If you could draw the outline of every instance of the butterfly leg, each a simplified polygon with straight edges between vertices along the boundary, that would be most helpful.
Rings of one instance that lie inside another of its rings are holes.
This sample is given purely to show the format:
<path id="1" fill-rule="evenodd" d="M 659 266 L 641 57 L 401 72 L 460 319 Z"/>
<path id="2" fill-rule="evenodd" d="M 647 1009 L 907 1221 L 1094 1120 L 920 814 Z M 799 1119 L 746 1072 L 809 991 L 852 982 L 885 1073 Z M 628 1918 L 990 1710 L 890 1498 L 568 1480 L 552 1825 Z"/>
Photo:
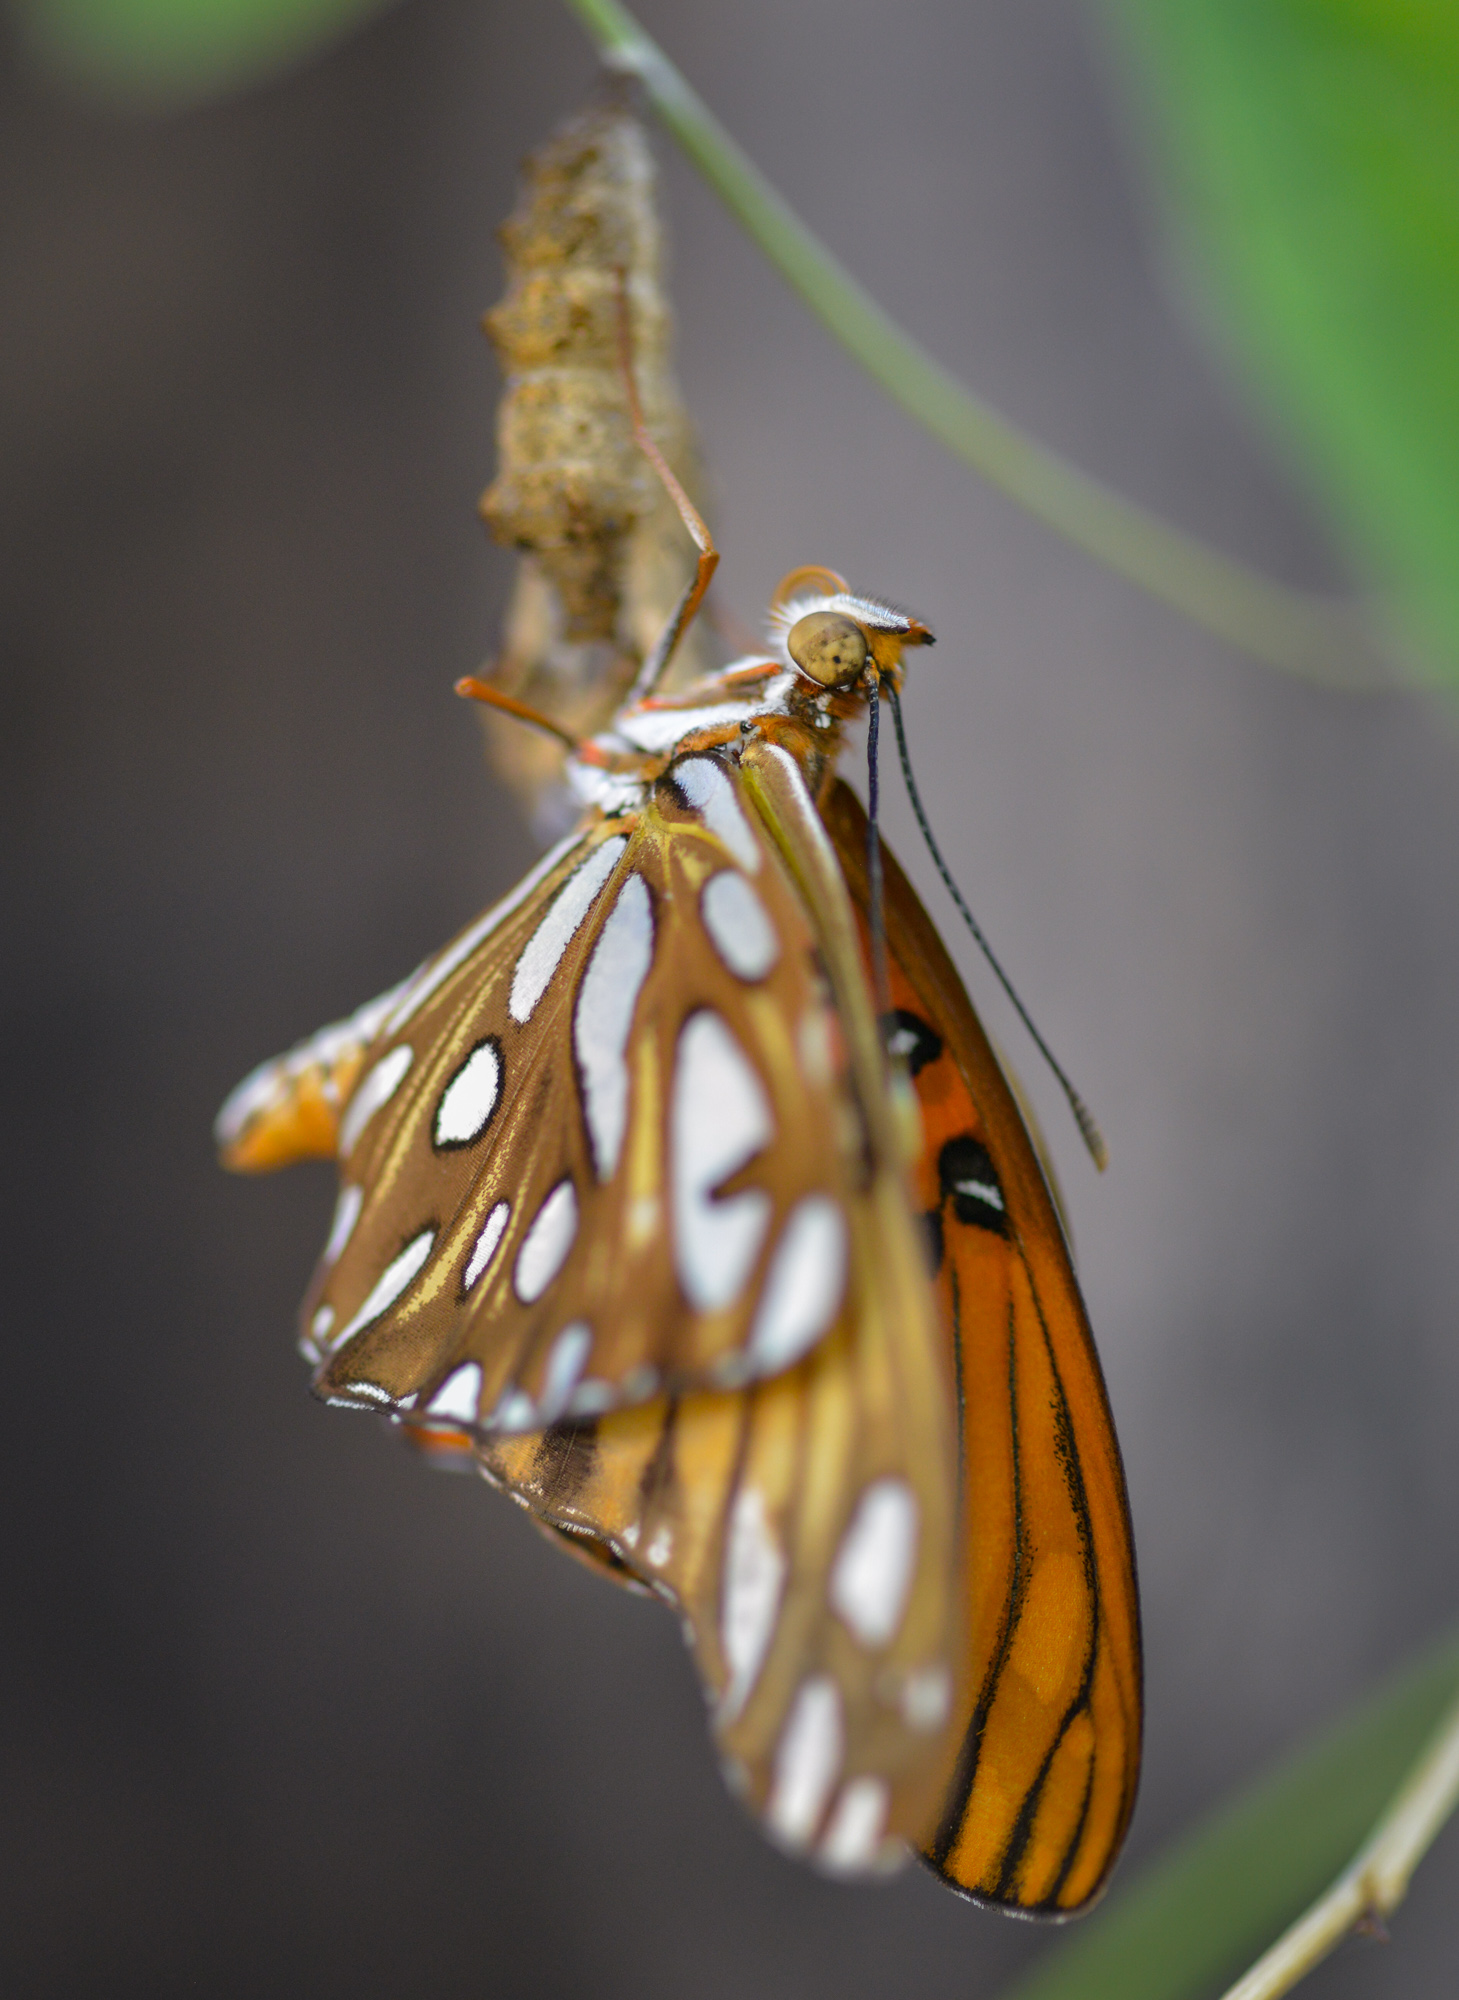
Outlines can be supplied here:
<path id="1" fill-rule="evenodd" d="M 476 676 L 464 676 L 455 683 L 455 692 L 462 697 L 479 701 L 553 736 L 574 753 L 580 748 L 579 739 L 547 715 Z"/>
<path id="2" fill-rule="evenodd" d="M 628 696 L 630 704 L 651 695 L 662 680 L 681 636 L 698 612 L 720 559 L 707 525 L 656 444 L 645 423 L 634 367 L 631 324 L 625 272 L 619 269 L 617 290 L 619 355 L 631 427 L 635 441 L 655 471 L 700 552 L 694 575 L 635 680 Z"/>

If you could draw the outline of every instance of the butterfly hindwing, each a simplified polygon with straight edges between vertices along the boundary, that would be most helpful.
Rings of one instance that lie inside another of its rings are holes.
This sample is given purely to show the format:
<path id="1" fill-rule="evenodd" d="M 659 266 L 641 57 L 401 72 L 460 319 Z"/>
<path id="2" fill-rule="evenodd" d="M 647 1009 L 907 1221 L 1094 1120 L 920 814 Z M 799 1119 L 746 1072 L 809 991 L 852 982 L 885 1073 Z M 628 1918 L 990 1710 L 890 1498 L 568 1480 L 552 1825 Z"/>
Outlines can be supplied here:
<path id="1" fill-rule="evenodd" d="M 917 1182 L 958 1382 L 968 1623 L 961 1695 L 963 1735 L 927 1858 L 947 1880 L 982 1899 L 1048 1914 L 1071 1913 L 1098 1892 L 1119 1849 L 1133 1804 L 1140 1750 L 1140 1640 L 1132 1545 L 1122 1469 L 1104 1387 L 1059 1220 L 1018 1106 L 941 942 L 896 861 L 886 855 L 886 916 L 898 1044 L 912 1074 L 925 1135 Z M 865 817 L 853 794 L 838 783 L 827 804 L 827 822 L 856 900 L 865 905 Z"/>
<path id="2" fill-rule="evenodd" d="M 867 1299 L 879 1236 L 869 1216 L 858 1230 L 868 1267 L 856 1273 L 856 1305 L 798 1366 L 739 1392 L 701 1392 L 533 1437 L 487 1439 L 480 1448 L 486 1469 L 555 1527 L 610 1554 L 618 1576 L 641 1581 L 666 1598 L 682 1616 L 711 1709 L 717 1744 L 735 1788 L 781 1844 L 845 1873 L 895 1865 L 934 1817 L 955 1735 L 952 1701 L 961 1610 L 946 1581 L 956 1568 L 951 1439 L 940 1449 L 945 1388 L 910 1369 L 891 1297 Z"/>

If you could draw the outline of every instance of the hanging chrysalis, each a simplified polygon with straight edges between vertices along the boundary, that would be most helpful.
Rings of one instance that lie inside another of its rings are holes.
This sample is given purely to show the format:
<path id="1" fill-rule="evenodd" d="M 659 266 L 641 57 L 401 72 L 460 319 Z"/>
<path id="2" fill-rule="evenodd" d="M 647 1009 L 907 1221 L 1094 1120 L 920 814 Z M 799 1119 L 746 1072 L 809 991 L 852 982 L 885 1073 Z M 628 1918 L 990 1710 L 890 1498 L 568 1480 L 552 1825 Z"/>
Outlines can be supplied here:
<path id="1" fill-rule="evenodd" d="M 499 658 L 484 676 L 491 684 L 553 717 L 575 736 L 591 735 L 610 719 L 694 572 L 675 507 L 633 439 L 622 372 L 620 314 L 626 299 L 635 374 L 647 427 L 674 472 L 692 493 L 700 482 L 691 429 L 671 367 L 673 320 L 664 285 L 665 236 L 658 212 L 656 173 L 645 130 L 627 107 L 610 101 L 577 114 L 526 161 L 519 205 L 500 231 L 509 281 L 505 297 L 484 318 L 506 378 L 498 416 L 499 473 L 480 503 L 492 535 L 522 555 Z M 564 752 L 547 736 L 527 737 L 504 718 L 486 715 L 492 759 L 545 839 L 560 832 L 569 812 L 561 784 Z M 698 633 L 689 633 L 675 663 L 675 683 L 692 678 L 709 664 Z"/>

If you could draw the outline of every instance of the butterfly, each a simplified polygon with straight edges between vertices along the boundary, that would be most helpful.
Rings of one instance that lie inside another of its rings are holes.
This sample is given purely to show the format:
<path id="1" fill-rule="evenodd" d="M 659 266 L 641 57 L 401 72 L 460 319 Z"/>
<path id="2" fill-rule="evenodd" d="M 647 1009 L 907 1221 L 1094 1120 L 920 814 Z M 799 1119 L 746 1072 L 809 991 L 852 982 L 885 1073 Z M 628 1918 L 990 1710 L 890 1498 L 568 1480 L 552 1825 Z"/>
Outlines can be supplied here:
<path id="1" fill-rule="evenodd" d="M 716 561 L 707 533 L 633 413 L 636 431 L 701 547 L 697 574 L 610 729 L 573 747 L 567 768 L 583 817 L 519 886 L 395 989 L 251 1075 L 224 1104 L 217 1130 L 225 1165 L 252 1172 L 311 1155 L 338 1158 L 341 1190 L 323 1256 L 302 1308 L 300 1339 L 322 1398 L 383 1416 L 440 1462 L 477 1468 L 587 1562 L 675 1607 L 694 1653 L 725 1777 L 775 1842 L 834 1874 L 887 1872 L 916 1850 L 955 1889 L 1023 1915 L 1067 1916 L 1100 1893 L 1132 1811 L 1141 1750 L 1140 1633 L 1132 1538 L 1118 1443 L 1059 1214 L 1019 1105 L 930 919 L 835 767 L 846 725 L 900 690 L 907 653 L 933 640 L 927 626 L 819 569 L 793 571 L 774 597 L 765 651 L 670 695 L 654 691 Z M 553 729 L 502 692 L 468 681 L 460 689 Z"/>

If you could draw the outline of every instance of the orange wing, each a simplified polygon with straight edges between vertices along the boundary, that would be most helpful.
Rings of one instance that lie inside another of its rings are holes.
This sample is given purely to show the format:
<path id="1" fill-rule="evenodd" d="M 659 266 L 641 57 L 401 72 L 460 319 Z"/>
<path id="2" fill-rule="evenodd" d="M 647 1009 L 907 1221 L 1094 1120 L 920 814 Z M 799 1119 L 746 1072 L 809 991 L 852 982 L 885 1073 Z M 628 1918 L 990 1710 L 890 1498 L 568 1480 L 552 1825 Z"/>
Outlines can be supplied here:
<path id="1" fill-rule="evenodd" d="M 1141 1645 L 1132 1538 L 1121 1462 L 1101 1373 L 1057 1214 L 1013 1094 L 944 947 L 895 859 L 886 854 L 886 919 L 900 1046 L 914 1078 L 926 1140 L 917 1176 L 937 1266 L 937 1290 L 952 1344 L 961 1430 L 968 1640 L 960 1707 L 967 1724 L 927 1858 L 943 1878 L 976 1898 L 1042 1915 L 1070 1915 L 1099 1892 L 1119 1851 L 1133 1806 L 1141 1752 Z M 826 821 L 859 910 L 866 904 L 865 815 L 854 795 L 838 781 L 825 808 Z"/>

